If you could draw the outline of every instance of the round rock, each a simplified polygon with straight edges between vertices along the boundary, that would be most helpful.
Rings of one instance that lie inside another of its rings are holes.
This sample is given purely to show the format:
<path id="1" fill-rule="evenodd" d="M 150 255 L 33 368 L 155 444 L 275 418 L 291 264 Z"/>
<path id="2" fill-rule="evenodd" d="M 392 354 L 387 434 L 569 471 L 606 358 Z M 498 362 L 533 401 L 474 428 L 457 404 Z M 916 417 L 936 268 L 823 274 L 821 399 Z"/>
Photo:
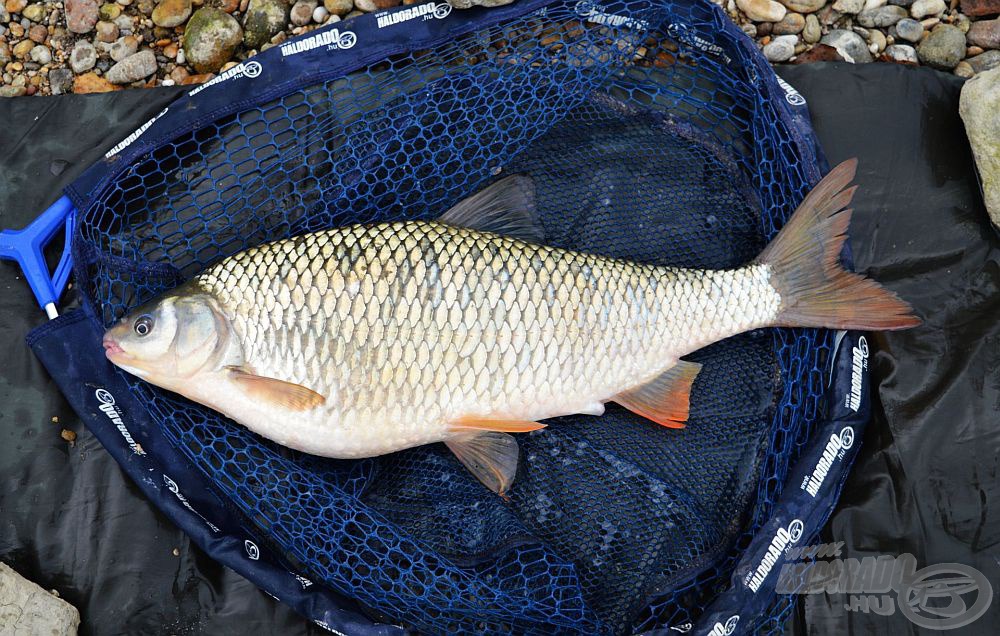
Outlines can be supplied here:
<path id="1" fill-rule="evenodd" d="M 917 49 L 918 57 L 922 63 L 942 70 L 952 70 L 965 55 L 966 47 L 965 34 L 957 27 L 939 23 L 921 43 Z"/>
<path id="2" fill-rule="evenodd" d="M 976 74 L 1000 67 L 1000 51 L 996 50 L 990 50 L 974 57 L 968 58 L 966 61 Z"/>
<path id="3" fill-rule="evenodd" d="M 298 0 L 292 7 L 290 14 L 290 20 L 293 25 L 298 26 L 304 26 L 308 24 L 312 21 L 312 16 L 314 11 L 317 7 L 317 2 L 314 0 Z"/>
<path id="4" fill-rule="evenodd" d="M 948 8 L 943 0 L 915 0 L 910 8 L 910 15 L 915 19 L 919 20 L 928 17 L 940 15 Z"/>
<path id="5" fill-rule="evenodd" d="M 48 37 L 48 32 L 45 26 L 39 25 L 33 25 L 28 31 L 29 38 L 33 41 L 40 44 L 45 42 Z"/>
<path id="6" fill-rule="evenodd" d="M 154 54 L 151 50 L 147 49 L 129 56 L 117 63 L 107 71 L 105 78 L 113 84 L 126 84 L 143 79 L 156 72 L 158 65 Z"/>
<path id="7" fill-rule="evenodd" d="M 865 10 L 857 16 L 857 23 L 865 27 L 872 28 L 882 28 L 894 25 L 908 15 L 904 8 L 892 5 L 888 5 L 869 10 Z"/>
<path id="8" fill-rule="evenodd" d="M 918 64 L 918 59 L 916 51 L 912 46 L 900 44 L 893 44 L 885 48 L 885 54 L 889 56 L 894 61 L 903 63 Z"/>
<path id="9" fill-rule="evenodd" d="M 98 6 L 96 0 L 65 0 L 65 7 L 66 21 L 68 30 L 74 33 L 88 33 L 93 29 L 98 20 Z"/>
<path id="10" fill-rule="evenodd" d="M 101 42 L 110 43 L 115 41 L 119 35 L 119 28 L 112 22 L 99 21 L 96 26 L 97 39 Z"/>
<path id="11" fill-rule="evenodd" d="M 755 22 L 777 22 L 784 18 L 787 10 L 783 5 L 773 0 L 736 0 L 736 3 L 740 10 L 751 20 Z"/>
<path id="12" fill-rule="evenodd" d="M 846 14 L 859 14 L 864 8 L 864 0 L 837 0 L 833 5 L 833 9 L 838 12 Z"/>
<path id="13" fill-rule="evenodd" d="M 132 35 L 128 35 L 120 38 L 112 44 L 109 52 L 111 57 L 115 62 L 119 62 L 136 53 L 138 49 L 139 39 Z"/>
<path id="14" fill-rule="evenodd" d="M 785 62 L 793 57 L 798 39 L 797 35 L 782 35 L 775 38 L 769 43 L 763 47 L 763 52 L 765 56 L 770 62 L 775 63 Z"/>
<path id="15" fill-rule="evenodd" d="M 858 34 L 848 30 L 840 29 L 836 29 L 831 31 L 819 41 L 833 47 L 847 60 L 856 63 L 868 63 L 872 61 L 872 56 L 864 39 Z"/>
<path id="16" fill-rule="evenodd" d="M 71 92 L 73 83 L 73 74 L 70 69 L 62 68 L 51 70 L 48 75 L 52 94 L 56 95 Z"/>
<path id="17" fill-rule="evenodd" d="M 34 22 L 41 22 L 46 16 L 46 10 L 44 6 L 40 4 L 31 4 L 22 9 L 22 16 Z"/>
<path id="18" fill-rule="evenodd" d="M 113 21 L 121 15 L 122 7 L 115 3 L 108 3 L 101 6 L 99 10 L 99 16 L 101 20 L 109 21 Z"/>
<path id="19" fill-rule="evenodd" d="M 789 12 L 780 22 L 774 24 L 772 32 L 777 35 L 784 35 L 797 34 L 803 31 L 805 24 L 805 19 L 801 14 Z"/>
<path id="20" fill-rule="evenodd" d="M 401 0 L 355 0 L 354 4 L 356 8 L 366 12 L 372 12 L 398 6 L 401 2 Z M 481 5 L 485 7 L 489 5 Z"/>
<path id="21" fill-rule="evenodd" d="M 1000 49 L 1000 18 L 990 20 L 982 20 L 972 23 L 969 30 L 966 35 L 968 44 L 980 47 L 984 49 Z"/>
<path id="22" fill-rule="evenodd" d="M 89 42 L 85 40 L 79 40 L 74 46 L 70 55 L 70 65 L 74 73 L 81 74 L 93 68 L 97 60 L 97 53 L 95 47 Z"/>
<path id="23" fill-rule="evenodd" d="M 207 7 L 203 7 L 194 12 L 185 29 L 182 44 L 185 60 L 200 73 L 216 72 L 230 59 L 243 38 L 243 32 L 235 18 L 221 10 Z"/>
<path id="24" fill-rule="evenodd" d="M 353 0 L 324 0 L 324 6 L 330 14 L 336 15 L 342 17 L 353 11 Z"/>
<path id="25" fill-rule="evenodd" d="M 192 4 L 191 0 L 162 0 L 153 10 L 151 16 L 154 24 L 160 27 L 171 28 L 182 25 L 190 16 L 192 11 Z"/>
<path id="26" fill-rule="evenodd" d="M 967 61 L 962 61 L 953 69 L 953 73 L 959 77 L 970 78 L 974 76 L 975 72 L 971 65 Z"/>
<path id="27" fill-rule="evenodd" d="M 24 40 L 15 45 L 12 50 L 15 57 L 19 59 L 27 59 L 31 51 L 35 47 L 35 43 L 29 40 Z"/>
<path id="28" fill-rule="evenodd" d="M 916 43 L 920 41 L 923 35 L 923 26 L 916 20 L 909 18 L 905 18 L 896 23 L 895 27 L 897 36 L 901 39 L 909 42 Z"/>
<path id="29" fill-rule="evenodd" d="M 806 15 L 802 36 L 803 40 L 807 43 L 812 44 L 819 42 L 822 35 L 821 27 L 818 19 L 815 14 Z"/>
<path id="30" fill-rule="evenodd" d="M 288 23 L 288 5 L 282 0 L 250 0 L 243 22 L 243 42 L 249 48 L 258 49 L 278 33 L 283 31 Z"/>
<path id="31" fill-rule="evenodd" d="M 52 61 L 52 57 L 50 49 L 43 45 L 37 45 L 32 48 L 29 55 L 31 60 L 39 64 L 44 65 L 48 64 Z"/>
<path id="32" fill-rule="evenodd" d="M 320 5 L 315 8 L 311 16 L 313 21 L 319 24 L 321 24 L 329 17 L 330 13 L 323 5 Z"/>
<path id="33" fill-rule="evenodd" d="M 826 0 L 781 0 L 781 3 L 789 10 L 800 13 L 811 13 L 819 10 L 826 4 Z"/>

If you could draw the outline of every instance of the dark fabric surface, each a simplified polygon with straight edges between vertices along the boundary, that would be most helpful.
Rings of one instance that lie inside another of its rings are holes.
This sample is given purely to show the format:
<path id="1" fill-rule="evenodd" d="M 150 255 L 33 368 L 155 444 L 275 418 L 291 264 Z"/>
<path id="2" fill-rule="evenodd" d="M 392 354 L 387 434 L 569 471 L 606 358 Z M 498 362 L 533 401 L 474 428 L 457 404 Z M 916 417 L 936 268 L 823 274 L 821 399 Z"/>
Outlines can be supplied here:
<path id="1" fill-rule="evenodd" d="M 843 557 L 914 554 L 918 567 L 955 562 L 976 567 L 994 583 L 994 601 L 984 617 L 952 633 L 995 634 L 1000 616 L 1000 544 L 1000 415 L 1000 236 L 990 223 L 983 205 L 972 158 L 957 109 L 962 80 L 948 74 L 887 64 L 816 64 L 780 68 L 780 75 L 807 98 L 813 123 L 831 166 L 854 155 L 860 158 L 850 242 L 856 266 L 910 301 L 926 323 L 911 331 L 875 335 L 870 365 L 876 384 L 874 417 L 836 509 L 823 534 L 823 541 L 844 541 Z M 806 634 L 940 634 L 914 625 L 897 610 L 888 616 L 844 610 L 847 595 L 812 594 L 798 608 L 796 632 Z"/>
<path id="2" fill-rule="evenodd" d="M 844 556 L 913 553 L 920 566 L 946 562 L 969 563 L 1000 582 L 996 559 L 1000 530 L 998 481 L 1000 384 L 1000 240 L 985 216 L 957 108 L 960 80 L 931 71 L 880 64 L 859 66 L 826 64 L 782 68 L 779 73 L 808 99 L 814 123 L 831 165 L 854 155 L 861 159 L 852 236 L 855 264 L 912 302 L 927 324 L 913 331 L 875 337 L 871 363 L 879 401 L 858 462 L 823 538 L 845 542 Z M 15 266 L 4 262 L 0 266 L 0 348 L 6 355 L 0 382 L 0 559 L 45 587 L 54 588 L 81 610 L 83 634 L 163 634 L 312 633 L 318 630 L 194 548 L 130 484 L 104 450 L 80 424 L 22 340 L 44 318 Z M 7 99 L 0 102 L 0 227 L 22 227 L 58 197 L 61 186 L 169 102 L 175 90 L 153 90 L 86 96 Z M 938 633 L 917 629 L 898 612 L 886 617 L 844 611 L 844 596 L 811 595 L 800 605 L 790 627 L 800 634 Z M 989 633 L 1000 617 L 1000 601 L 988 614 L 960 633 Z M 64 426 L 79 435 L 73 447 L 58 436 Z"/>

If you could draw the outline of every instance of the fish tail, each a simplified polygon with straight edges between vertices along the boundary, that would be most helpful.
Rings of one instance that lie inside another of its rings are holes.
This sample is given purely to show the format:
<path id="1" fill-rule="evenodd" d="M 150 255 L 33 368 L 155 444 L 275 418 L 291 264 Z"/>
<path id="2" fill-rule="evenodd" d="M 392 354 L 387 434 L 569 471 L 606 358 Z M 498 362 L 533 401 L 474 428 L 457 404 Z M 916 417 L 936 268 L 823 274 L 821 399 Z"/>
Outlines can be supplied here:
<path id="1" fill-rule="evenodd" d="M 850 203 L 857 186 L 849 186 L 856 173 L 857 159 L 852 159 L 839 164 L 809 193 L 780 232 L 755 261 L 769 267 L 770 283 L 777 291 L 781 299 L 779 312 L 773 324 L 777 326 L 872 330 L 899 330 L 921 324 L 910 305 L 874 281 L 844 269 L 840 257 L 852 211 L 846 208 Z"/>

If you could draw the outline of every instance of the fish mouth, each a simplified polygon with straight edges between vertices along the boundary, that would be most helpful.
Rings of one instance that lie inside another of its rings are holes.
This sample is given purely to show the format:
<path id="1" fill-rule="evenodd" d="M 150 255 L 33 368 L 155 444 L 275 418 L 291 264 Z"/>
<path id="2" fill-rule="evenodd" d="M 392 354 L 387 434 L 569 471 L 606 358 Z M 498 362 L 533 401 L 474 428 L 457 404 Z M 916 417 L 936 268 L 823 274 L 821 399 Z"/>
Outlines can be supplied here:
<path id="1" fill-rule="evenodd" d="M 105 336 L 102 341 L 102 345 L 105 350 L 105 355 L 110 361 L 115 362 L 116 358 L 120 360 L 127 355 L 122 347 L 111 337 Z"/>

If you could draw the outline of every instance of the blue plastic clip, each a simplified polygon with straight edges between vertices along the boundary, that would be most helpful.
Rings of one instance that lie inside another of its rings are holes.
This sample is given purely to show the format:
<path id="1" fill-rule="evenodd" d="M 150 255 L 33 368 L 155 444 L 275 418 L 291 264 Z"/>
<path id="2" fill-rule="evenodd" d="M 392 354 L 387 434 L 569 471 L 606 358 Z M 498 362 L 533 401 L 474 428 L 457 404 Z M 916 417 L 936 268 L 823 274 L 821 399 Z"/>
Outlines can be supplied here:
<path id="1" fill-rule="evenodd" d="M 71 252 L 71 240 L 75 217 L 75 210 L 70 200 L 65 195 L 54 203 L 34 221 L 22 230 L 0 230 L 0 259 L 12 260 L 17 262 L 22 270 L 41 308 L 43 308 L 50 319 L 58 316 L 56 304 L 67 282 L 72 269 Z M 54 274 L 50 278 L 43 252 L 44 247 L 61 226 L 65 228 L 65 244 Z"/>

